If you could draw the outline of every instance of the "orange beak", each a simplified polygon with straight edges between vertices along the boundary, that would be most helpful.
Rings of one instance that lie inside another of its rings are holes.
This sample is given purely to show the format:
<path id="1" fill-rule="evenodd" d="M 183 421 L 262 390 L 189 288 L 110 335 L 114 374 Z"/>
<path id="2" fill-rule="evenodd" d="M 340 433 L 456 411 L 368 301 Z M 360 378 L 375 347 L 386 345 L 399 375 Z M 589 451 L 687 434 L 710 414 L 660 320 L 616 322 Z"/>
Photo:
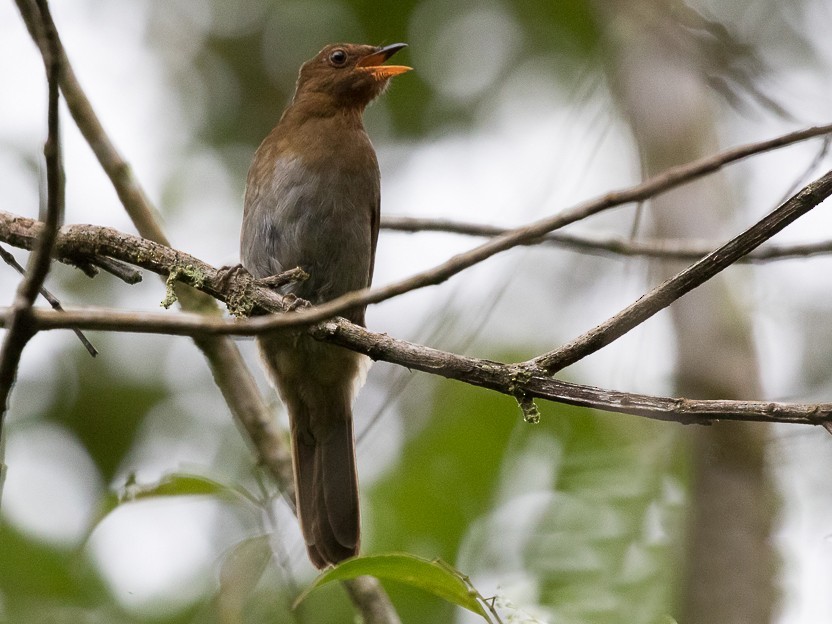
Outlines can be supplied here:
<path id="1" fill-rule="evenodd" d="M 411 67 L 399 65 L 383 65 L 384 62 L 397 52 L 408 45 L 400 42 L 386 46 L 362 58 L 357 62 L 356 67 L 360 68 L 371 73 L 374 78 L 381 80 L 389 78 L 410 71 Z"/>

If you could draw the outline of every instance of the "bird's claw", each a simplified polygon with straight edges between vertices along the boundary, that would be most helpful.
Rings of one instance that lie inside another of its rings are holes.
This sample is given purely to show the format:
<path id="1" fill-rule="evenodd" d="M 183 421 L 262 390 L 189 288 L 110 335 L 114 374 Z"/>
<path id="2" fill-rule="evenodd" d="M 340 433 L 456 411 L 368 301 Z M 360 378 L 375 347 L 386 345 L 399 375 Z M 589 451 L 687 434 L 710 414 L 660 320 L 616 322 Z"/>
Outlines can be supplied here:
<path id="1" fill-rule="evenodd" d="M 286 312 L 292 312 L 301 309 L 311 307 L 310 302 L 304 299 L 302 299 L 291 293 L 283 295 L 283 301 Z"/>
<path id="2" fill-rule="evenodd" d="M 217 284 L 220 289 L 225 289 L 233 278 L 234 279 L 243 274 L 249 274 L 248 270 L 240 263 L 233 265 L 228 265 L 221 267 L 217 270 Z"/>

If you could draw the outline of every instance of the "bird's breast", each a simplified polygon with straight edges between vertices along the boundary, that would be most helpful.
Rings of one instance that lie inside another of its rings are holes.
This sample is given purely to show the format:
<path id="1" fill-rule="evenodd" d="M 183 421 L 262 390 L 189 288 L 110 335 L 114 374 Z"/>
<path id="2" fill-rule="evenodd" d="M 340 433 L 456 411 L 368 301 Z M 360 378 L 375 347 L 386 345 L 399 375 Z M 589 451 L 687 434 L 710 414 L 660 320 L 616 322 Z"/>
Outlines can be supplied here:
<path id="1" fill-rule="evenodd" d="M 379 200 L 379 176 L 374 157 L 370 166 L 358 166 L 341 154 L 333 153 L 327 158 L 305 158 L 299 153 L 277 154 L 264 162 L 255 161 L 253 168 L 260 168 L 258 175 L 250 176 L 247 191 L 242 246 L 244 264 L 259 278 L 298 266 L 302 267 L 311 276 L 307 281 L 292 286 L 290 290 L 300 297 L 318 303 L 369 285 L 374 241 L 373 224 Z"/>

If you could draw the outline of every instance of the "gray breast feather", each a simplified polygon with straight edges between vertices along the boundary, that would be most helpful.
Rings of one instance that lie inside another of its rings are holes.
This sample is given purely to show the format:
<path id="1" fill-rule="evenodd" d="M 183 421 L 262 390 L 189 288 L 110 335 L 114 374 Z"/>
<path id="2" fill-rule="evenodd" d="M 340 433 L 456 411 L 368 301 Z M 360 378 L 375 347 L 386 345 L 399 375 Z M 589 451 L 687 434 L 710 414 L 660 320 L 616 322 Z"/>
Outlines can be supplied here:
<path id="1" fill-rule="evenodd" d="M 255 185 L 250 181 L 246 191 L 245 210 L 241 239 L 241 256 L 243 264 L 256 278 L 267 277 L 299 265 L 311 275 L 308 281 L 288 287 L 287 291 L 317 303 L 369 285 L 372 244 L 372 218 L 378 202 L 379 188 L 377 172 L 352 172 L 352 176 L 343 171 L 314 171 L 305 167 L 298 158 L 275 160 L 273 173 Z"/>

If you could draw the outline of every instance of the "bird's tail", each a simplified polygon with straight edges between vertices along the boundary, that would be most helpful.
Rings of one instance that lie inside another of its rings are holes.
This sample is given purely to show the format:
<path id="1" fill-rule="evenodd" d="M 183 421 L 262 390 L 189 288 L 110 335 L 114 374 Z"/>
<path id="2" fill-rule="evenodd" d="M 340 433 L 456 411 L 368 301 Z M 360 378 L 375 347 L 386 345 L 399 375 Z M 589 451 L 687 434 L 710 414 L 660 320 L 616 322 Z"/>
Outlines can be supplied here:
<path id="1" fill-rule="evenodd" d="M 356 555 L 359 549 L 360 529 L 359 507 L 351 413 L 349 405 L 335 405 L 329 404 L 327 416 L 329 422 L 326 428 L 313 437 L 298 427 L 293 426 L 292 437 L 298 514 L 310 558 L 316 567 L 321 568 Z M 293 422 L 301 422 L 305 419 L 294 414 Z"/>
<path id="2" fill-rule="evenodd" d="M 298 515 L 310 559 L 316 567 L 322 568 L 358 554 L 360 538 L 360 520 L 351 406 L 355 379 L 359 367 L 356 354 L 327 345 L 314 344 L 309 347 L 317 352 L 309 359 L 304 348 L 289 351 L 268 347 L 263 340 L 262 351 L 290 415 L 297 507 Z M 325 346 L 323 358 L 319 350 Z"/>

